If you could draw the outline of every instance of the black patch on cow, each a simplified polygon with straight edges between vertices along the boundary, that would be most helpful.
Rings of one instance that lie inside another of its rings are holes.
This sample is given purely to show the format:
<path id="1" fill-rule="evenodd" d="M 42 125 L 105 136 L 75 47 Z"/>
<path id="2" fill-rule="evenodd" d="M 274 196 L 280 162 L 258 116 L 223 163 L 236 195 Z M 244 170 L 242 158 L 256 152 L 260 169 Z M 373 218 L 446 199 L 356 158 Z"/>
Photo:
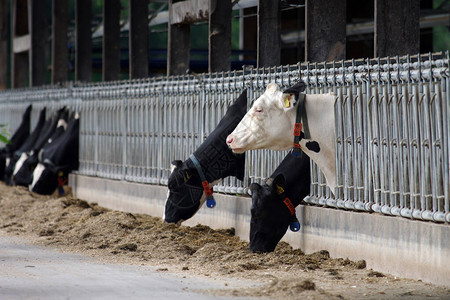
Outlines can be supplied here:
<path id="1" fill-rule="evenodd" d="M 307 142 L 306 145 L 307 148 L 312 151 L 318 153 L 320 152 L 320 148 L 319 144 L 315 141 L 311 141 L 313 142 Z"/>
<path id="2" fill-rule="evenodd" d="M 229 176 L 234 176 L 243 181 L 245 166 L 245 154 L 234 154 L 230 148 L 226 145 L 226 138 L 235 128 L 246 113 L 247 107 L 247 94 L 246 89 L 240 96 L 228 109 L 226 113 L 217 126 L 203 143 L 194 153 L 195 156 L 199 162 L 207 180 L 210 183 Z M 203 190 L 200 177 L 195 166 L 190 159 L 186 159 L 182 164 L 176 163 L 176 167 L 170 176 L 168 184 L 169 192 L 169 196 L 166 203 L 165 212 L 165 222 L 175 223 L 191 218 L 199 208 Z"/>
<path id="3" fill-rule="evenodd" d="M 66 122 L 67 121 L 68 113 L 67 109 L 64 107 L 60 109 L 46 122 L 46 126 L 43 128 L 39 137 L 33 146 L 33 150 L 37 152 L 47 143 L 49 138 L 52 136 L 56 129 L 58 121 L 63 118 Z"/>
<path id="4" fill-rule="evenodd" d="M 246 113 L 247 109 L 247 93 L 245 89 L 244 91 L 240 96 L 228 109 L 226 113 L 217 126 L 194 153 L 195 156 L 199 161 L 205 175 L 206 179 L 210 182 L 230 176 L 234 176 L 243 181 L 245 166 L 245 154 L 234 154 L 226 143 L 226 138 L 236 127 Z M 185 161 L 194 167 L 193 163 L 189 160 Z"/>
<path id="5" fill-rule="evenodd" d="M 29 105 L 26 110 L 22 118 L 22 121 L 20 125 L 10 140 L 10 143 L 5 146 L 5 151 L 12 153 L 21 147 L 21 145 L 25 142 L 28 137 L 30 133 L 31 113 L 32 106 L 30 105 Z"/>
<path id="6" fill-rule="evenodd" d="M 45 126 L 46 122 L 46 108 L 44 107 L 41 111 L 39 117 L 38 123 L 36 125 L 34 129 L 27 139 L 19 149 L 15 152 L 18 158 L 24 152 L 26 152 L 32 150 L 34 145 L 39 138 L 42 130 Z"/>

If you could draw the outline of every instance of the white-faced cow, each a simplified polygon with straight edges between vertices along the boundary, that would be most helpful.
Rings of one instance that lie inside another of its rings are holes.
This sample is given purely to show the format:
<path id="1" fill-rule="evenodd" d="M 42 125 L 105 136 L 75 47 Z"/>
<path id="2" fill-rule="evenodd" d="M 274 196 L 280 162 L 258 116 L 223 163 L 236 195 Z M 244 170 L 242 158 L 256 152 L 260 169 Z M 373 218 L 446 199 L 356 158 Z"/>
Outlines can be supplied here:
<path id="1" fill-rule="evenodd" d="M 259 149 L 286 150 L 295 147 L 299 148 L 311 158 L 319 167 L 324 174 L 328 185 L 334 194 L 336 184 L 335 179 L 335 130 L 334 111 L 335 97 L 332 93 L 324 94 L 300 94 L 305 88 L 305 83 L 301 82 L 283 92 L 276 83 L 271 83 L 267 86 L 266 91 L 256 101 L 233 132 L 227 137 L 226 142 L 235 153 L 242 153 L 248 150 Z M 294 135 L 296 131 L 299 141 L 294 142 Z M 304 121 L 299 121 L 300 115 Z"/>
<path id="2" fill-rule="evenodd" d="M 45 124 L 38 139 L 36 141 L 31 150 L 22 153 L 19 159 L 16 163 L 13 174 L 13 180 L 14 184 L 27 187 L 32 181 L 32 173 L 38 162 L 38 154 L 45 144 L 52 142 L 55 138 L 63 133 L 67 126 L 68 110 L 64 107 L 57 111 Z"/>
<path id="3" fill-rule="evenodd" d="M 38 139 L 45 124 L 46 113 L 46 109 L 45 107 L 41 110 L 37 124 L 32 132 L 21 146 L 16 150 L 6 166 L 5 171 L 5 181 L 8 185 L 12 185 L 12 176 L 17 162 L 23 153 L 31 150 Z"/>
<path id="4" fill-rule="evenodd" d="M 292 231 L 297 231 L 301 228 L 296 216 L 295 209 L 309 193 L 310 189 L 310 159 L 307 155 L 295 156 L 289 153 L 263 186 L 256 183 L 251 184 L 250 188 L 252 199 L 250 231 L 250 250 L 256 252 L 272 252 L 278 243 L 285 234 L 289 226 Z"/>
<path id="5" fill-rule="evenodd" d="M 52 194 L 58 187 L 62 188 L 63 185 L 67 183 L 68 174 L 72 171 L 78 169 L 79 162 L 78 158 L 79 138 L 79 115 L 75 113 L 75 116 L 70 120 L 64 133 L 57 137 L 50 143 L 48 143 L 43 147 L 38 156 L 39 162 L 34 170 L 33 175 L 32 182 L 28 189 L 34 192 L 47 195 Z"/>
<path id="6" fill-rule="evenodd" d="M 8 165 L 15 151 L 19 149 L 29 136 L 30 132 L 31 112 L 33 106 L 29 105 L 26 110 L 22 117 L 21 123 L 11 138 L 10 141 L 4 148 L 0 149 L 0 180 L 4 180 L 6 164 L 8 161 Z"/>
<path id="7" fill-rule="evenodd" d="M 213 207 L 215 203 L 211 193 L 212 186 L 222 179 L 229 176 L 234 176 L 243 181 L 245 162 L 245 155 L 236 155 L 229 149 L 225 142 L 225 138 L 236 126 L 245 114 L 247 107 L 247 94 L 245 90 L 240 96 L 228 109 L 225 115 L 214 130 L 190 158 L 184 161 L 177 160 L 172 162 L 172 172 L 169 178 L 168 185 L 168 195 L 165 206 L 165 212 L 163 218 L 166 222 L 180 224 L 194 215 L 206 200 L 209 207 Z"/>

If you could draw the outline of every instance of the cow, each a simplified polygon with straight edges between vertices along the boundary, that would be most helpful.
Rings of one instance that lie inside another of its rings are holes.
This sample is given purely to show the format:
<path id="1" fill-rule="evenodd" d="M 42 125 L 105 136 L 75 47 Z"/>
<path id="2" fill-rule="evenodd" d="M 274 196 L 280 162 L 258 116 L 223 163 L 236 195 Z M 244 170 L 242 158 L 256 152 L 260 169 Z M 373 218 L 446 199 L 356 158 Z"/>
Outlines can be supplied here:
<path id="1" fill-rule="evenodd" d="M 62 186 L 66 184 L 68 175 L 72 171 L 78 169 L 79 161 L 79 117 L 78 113 L 75 113 L 74 117 L 70 120 L 64 133 L 54 139 L 51 143 L 47 143 L 42 149 L 38 156 L 39 161 L 33 172 L 32 182 L 29 186 L 30 191 L 45 195 L 50 195 L 58 188 L 61 195 L 64 191 Z"/>
<path id="2" fill-rule="evenodd" d="M 168 194 L 165 206 L 165 210 L 163 218 L 166 222 L 180 224 L 184 221 L 192 217 L 206 201 L 209 208 L 215 205 L 212 196 L 211 188 L 222 179 L 229 176 L 234 176 L 243 181 L 245 164 L 245 155 L 234 154 L 228 147 L 225 142 L 225 138 L 236 126 L 245 114 L 247 107 L 247 93 L 245 89 L 236 101 L 229 107 L 226 113 L 217 126 L 195 152 L 185 161 L 176 160 L 172 162 L 172 171 L 168 181 Z"/>
<path id="3" fill-rule="evenodd" d="M 4 148 L 0 149 L 0 180 L 4 180 L 5 173 L 5 169 L 8 161 L 8 165 L 15 151 L 21 147 L 28 137 L 30 133 L 30 129 L 31 115 L 32 105 L 29 105 L 23 114 L 21 123 L 11 138 L 8 144 Z"/>
<path id="4" fill-rule="evenodd" d="M 250 232 L 250 250 L 257 253 L 272 252 L 278 243 L 285 234 L 288 227 L 294 232 L 300 230 L 300 225 L 296 217 L 295 209 L 310 192 L 310 159 L 307 155 L 296 156 L 289 153 L 270 177 L 262 186 L 256 183 L 252 183 L 249 188 L 251 193 L 252 198 Z"/>
<path id="5" fill-rule="evenodd" d="M 286 150 L 292 147 L 300 149 L 313 160 L 324 174 L 327 184 L 334 194 L 336 185 L 335 170 L 335 130 L 334 111 L 335 97 L 332 93 L 324 94 L 300 94 L 305 88 L 304 82 L 300 82 L 283 92 L 276 83 L 270 83 L 263 94 L 257 99 L 242 120 L 231 134 L 226 139 L 227 144 L 233 152 L 239 154 L 249 150 L 258 149 Z M 297 115 L 302 117 L 303 123 L 299 122 Z M 295 133 L 299 137 L 296 143 L 294 139 Z"/>
<path id="6" fill-rule="evenodd" d="M 13 174 L 13 180 L 14 184 L 28 187 L 32 180 L 32 173 L 38 162 L 38 153 L 46 143 L 52 142 L 55 138 L 63 133 L 67 127 L 68 111 L 65 107 L 63 107 L 55 113 L 53 117 L 47 120 L 38 138 L 30 151 L 24 152 L 21 155 L 15 166 Z"/>
<path id="7" fill-rule="evenodd" d="M 11 158 L 8 162 L 5 169 L 5 177 L 4 177 L 6 184 L 11 185 L 12 183 L 12 177 L 15 167 L 16 163 L 19 159 L 22 154 L 23 153 L 31 150 L 38 139 L 45 124 L 46 112 L 45 106 L 40 112 L 38 121 L 35 127 L 32 132 L 20 147 L 13 154 Z"/>

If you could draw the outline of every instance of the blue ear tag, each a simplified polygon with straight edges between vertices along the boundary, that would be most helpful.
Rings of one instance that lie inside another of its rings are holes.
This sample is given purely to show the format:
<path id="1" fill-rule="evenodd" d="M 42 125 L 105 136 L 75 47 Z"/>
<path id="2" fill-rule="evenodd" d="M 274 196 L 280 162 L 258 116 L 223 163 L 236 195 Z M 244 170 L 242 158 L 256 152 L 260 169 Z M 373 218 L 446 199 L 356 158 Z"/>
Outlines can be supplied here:
<path id="1" fill-rule="evenodd" d="M 60 186 L 59 185 L 58 190 L 59 195 L 63 195 L 65 193 L 63 188 L 64 187 Z"/>
<path id="2" fill-rule="evenodd" d="M 290 229 L 291 231 L 296 232 L 300 230 L 300 225 L 298 221 L 294 221 L 290 223 Z"/>
<path id="3" fill-rule="evenodd" d="M 216 206 L 216 202 L 214 198 L 214 197 L 211 196 L 207 198 L 207 207 L 212 208 L 214 208 Z"/>

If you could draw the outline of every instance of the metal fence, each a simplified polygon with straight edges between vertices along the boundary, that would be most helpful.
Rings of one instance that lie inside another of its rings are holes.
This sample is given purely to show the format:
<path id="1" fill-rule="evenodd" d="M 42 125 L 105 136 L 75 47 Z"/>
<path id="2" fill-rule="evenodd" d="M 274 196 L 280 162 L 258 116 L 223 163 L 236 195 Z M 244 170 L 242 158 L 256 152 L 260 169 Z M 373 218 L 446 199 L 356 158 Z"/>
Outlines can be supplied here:
<path id="1" fill-rule="evenodd" d="M 336 165 L 337 185 L 335 197 L 326 186 L 324 177 L 315 164 L 311 166 L 312 185 L 310 196 L 305 199 L 308 203 L 362 211 L 373 211 L 385 214 L 441 222 L 450 222 L 449 195 L 450 191 L 449 167 L 450 97 L 449 52 L 434 54 L 282 66 L 261 69 L 245 68 L 241 71 L 154 78 L 93 84 L 75 84 L 64 87 L 52 87 L 5 91 L 0 93 L 0 120 L 9 122 L 11 130 L 16 128 L 27 105 L 33 103 L 33 125 L 41 107 L 46 106 L 52 111 L 64 105 L 80 112 L 81 117 L 80 138 L 80 174 L 136 182 L 166 185 L 170 171 L 170 162 L 176 159 L 184 160 L 195 150 L 215 127 L 231 103 L 246 87 L 250 101 L 256 99 L 270 82 L 276 82 L 284 88 L 291 86 L 301 78 L 307 85 L 307 93 L 335 92 L 336 98 L 335 112 L 336 120 Z M 287 153 L 259 150 L 248 152 L 245 181 L 228 178 L 214 188 L 218 193 L 244 193 L 251 182 L 260 182 L 271 174 Z"/>

